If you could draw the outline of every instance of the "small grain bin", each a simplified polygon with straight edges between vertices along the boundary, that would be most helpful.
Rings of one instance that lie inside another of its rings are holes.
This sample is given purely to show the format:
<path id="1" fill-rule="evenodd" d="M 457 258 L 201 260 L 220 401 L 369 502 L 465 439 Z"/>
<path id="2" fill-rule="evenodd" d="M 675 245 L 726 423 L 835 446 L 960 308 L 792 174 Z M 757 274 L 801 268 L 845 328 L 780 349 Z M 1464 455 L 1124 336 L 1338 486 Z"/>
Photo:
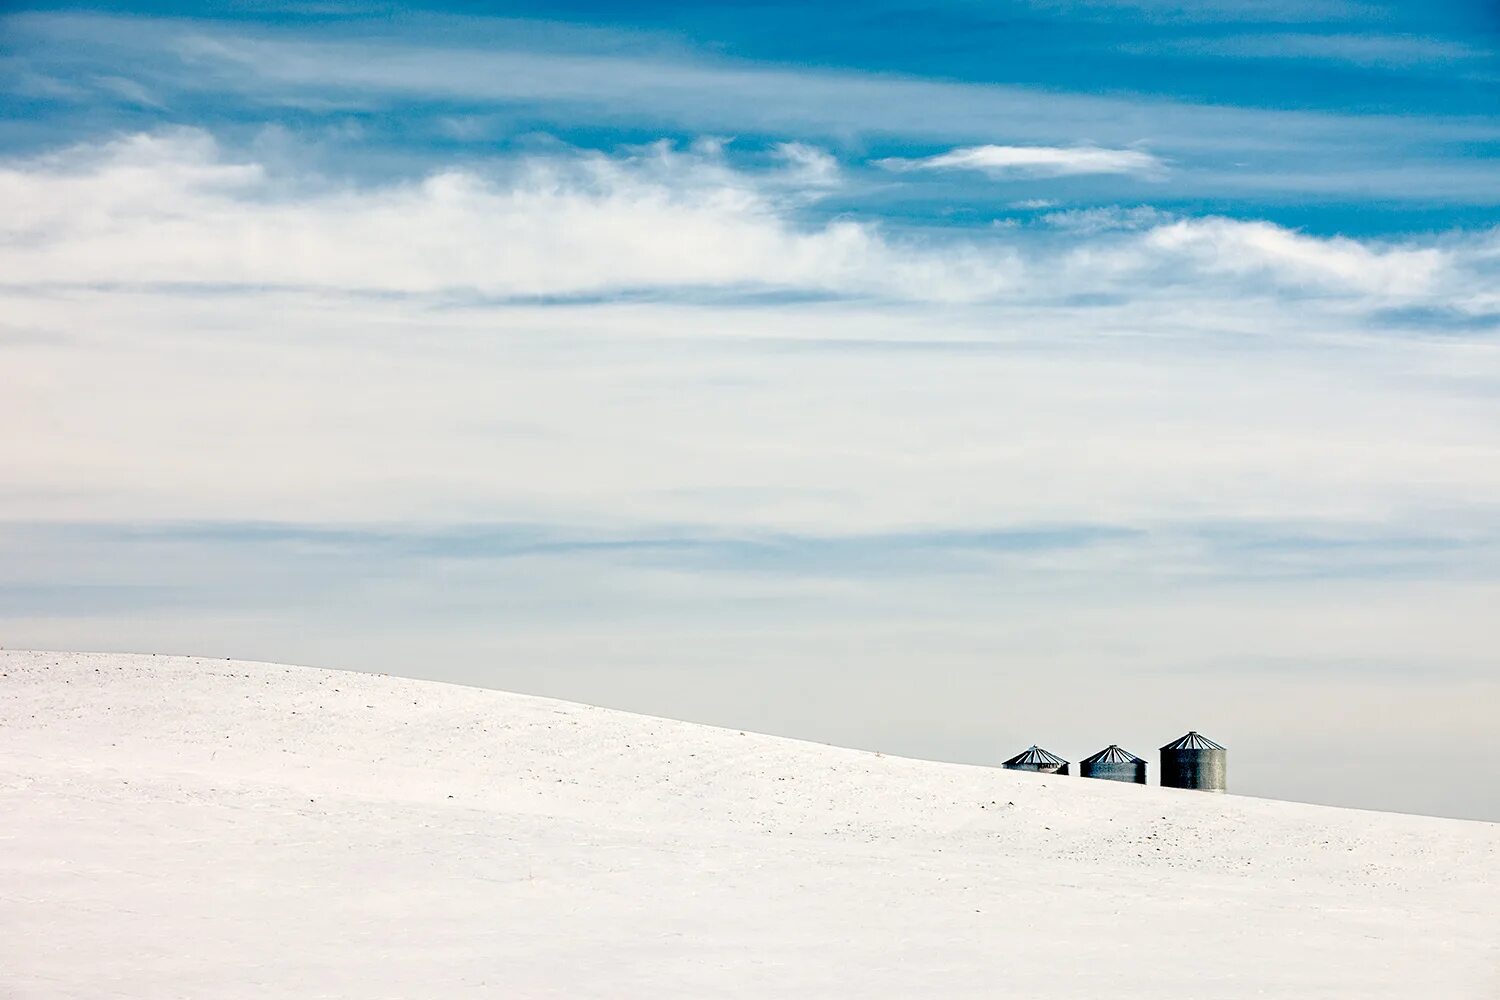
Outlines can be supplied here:
<path id="1" fill-rule="evenodd" d="M 1033 745 L 1026 750 L 1002 763 L 1002 767 L 1013 770 L 1020 770 L 1051 774 L 1067 775 L 1069 766 L 1068 762 L 1045 750 Z"/>
<path id="2" fill-rule="evenodd" d="M 1160 749 L 1160 782 L 1162 786 L 1218 792 L 1226 792 L 1227 776 L 1227 752 L 1224 747 L 1192 731 Z"/>
<path id="3" fill-rule="evenodd" d="M 1140 784 L 1147 784 L 1147 762 L 1114 744 L 1080 761 L 1079 766 L 1080 777 L 1101 779 Z"/>

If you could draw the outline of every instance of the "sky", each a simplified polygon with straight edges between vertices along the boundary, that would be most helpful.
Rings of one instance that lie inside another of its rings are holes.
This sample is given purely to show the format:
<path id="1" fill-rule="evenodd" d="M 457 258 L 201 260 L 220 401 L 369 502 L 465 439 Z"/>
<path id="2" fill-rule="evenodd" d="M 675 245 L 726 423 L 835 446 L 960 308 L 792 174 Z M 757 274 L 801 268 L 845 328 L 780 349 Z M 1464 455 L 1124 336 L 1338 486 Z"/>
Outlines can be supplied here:
<path id="1" fill-rule="evenodd" d="M 0 646 L 233 656 L 455 681 L 918 757 L 994 764 L 1035 742 L 1073 760 L 1115 742 L 1143 756 L 1191 728 L 1229 746 L 1233 792 L 1500 821 L 1500 729 L 1500 116 L 1500 7 L 1491 2 L 1369 3 L 1338 0 L 955 0 L 866 3 L 98 4 L 0 6 Z"/>

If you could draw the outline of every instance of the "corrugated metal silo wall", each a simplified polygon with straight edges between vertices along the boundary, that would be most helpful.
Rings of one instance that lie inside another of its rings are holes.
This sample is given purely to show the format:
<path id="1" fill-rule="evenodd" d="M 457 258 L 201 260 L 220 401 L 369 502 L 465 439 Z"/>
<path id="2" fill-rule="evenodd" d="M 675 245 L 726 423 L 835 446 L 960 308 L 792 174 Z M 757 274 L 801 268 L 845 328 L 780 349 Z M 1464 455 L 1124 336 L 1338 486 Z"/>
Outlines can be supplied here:
<path id="1" fill-rule="evenodd" d="M 1143 760 L 1134 762 L 1103 763 L 1092 763 L 1085 762 L 1080 764 L 1080 777 L 1092 778 L 1142 784 L 1147 784 L 1147 763 Z"/>
<path id="2" fill-rule="evenodd" d="M 1224 792 L 1227 788 L 1227 751 L 1223 749 L 1195 749 L 1167 750 L 1160 751 L 1161 761 L 1160 782 L 1163 787 L 1185 788 L 1217 792 Z"/>
<path id="3" fill-rule="evenodd" d="M 1001 766 L 1007 769 L 1050 774 L 1069 775 L 1069 766 L 1066 762 L 1058 765 L 1028 764 L 1005 764 Z"/>

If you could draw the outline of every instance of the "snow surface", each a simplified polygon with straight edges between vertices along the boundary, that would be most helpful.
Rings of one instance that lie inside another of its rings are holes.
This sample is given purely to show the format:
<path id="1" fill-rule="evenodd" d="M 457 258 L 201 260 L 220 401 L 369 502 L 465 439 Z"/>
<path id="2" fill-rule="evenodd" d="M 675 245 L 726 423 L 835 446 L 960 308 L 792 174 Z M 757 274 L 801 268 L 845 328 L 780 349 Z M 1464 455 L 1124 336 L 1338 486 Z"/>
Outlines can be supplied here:
<path id="1" fill-rule="evenodd" d="M 127 655 L 0 652 L 0 997 L 470 997 L 1233 997 L 1444 998 L 1500 996 L 1500 826 L 1131 786 L 896 758 L 511 694 L 382 676 L 218 660 Z"/>

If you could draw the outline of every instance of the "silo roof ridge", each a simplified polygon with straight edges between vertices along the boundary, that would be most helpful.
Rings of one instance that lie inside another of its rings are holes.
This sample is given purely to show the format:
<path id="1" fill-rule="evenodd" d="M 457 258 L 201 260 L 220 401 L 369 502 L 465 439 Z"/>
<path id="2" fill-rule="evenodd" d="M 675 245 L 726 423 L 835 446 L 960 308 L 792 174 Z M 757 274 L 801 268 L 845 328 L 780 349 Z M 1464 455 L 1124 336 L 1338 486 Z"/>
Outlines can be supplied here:
<path id="1" fill-rule="evenodd" d="M 1033 744 L 1025 751 L 1003 762 L 1003 765 L 1027 764 L 1036 765 L 1054 765 L 1067 763 L 1067 761 Z"/>
<path id="2" fill-rule="evenodd" d="M 1115 744 L 1112 744 L 1102 750 L 1082 760 L 1081 763 L 1093 764 L 1104 763 L 1110 764 L 1129 763 L 1141 763 L 1143 760 Z"/>
<path id="3" fill-rule="evenodd" d="M 1190 731 L 1183 736 L 1162 747 L 1161 750 L 1188 750 L 1211 749 L 1222 750 L 1226 748 L 1194 731 Z"/>

